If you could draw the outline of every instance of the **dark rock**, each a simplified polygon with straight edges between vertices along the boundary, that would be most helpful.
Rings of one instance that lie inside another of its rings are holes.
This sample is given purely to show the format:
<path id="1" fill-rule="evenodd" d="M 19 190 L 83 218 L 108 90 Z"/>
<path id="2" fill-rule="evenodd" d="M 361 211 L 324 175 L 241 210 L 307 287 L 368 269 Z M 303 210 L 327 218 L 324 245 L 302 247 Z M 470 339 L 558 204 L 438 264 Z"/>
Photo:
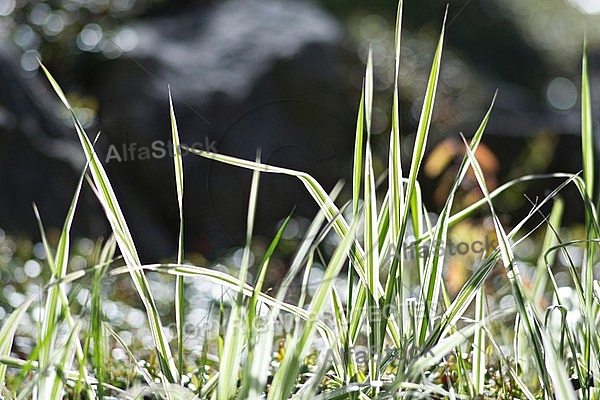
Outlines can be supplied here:
<path id="1" fill-rule="evenodd" d="M 73 195 L 80 172 L 84 164 L 84 158 L 75 137 L 57 116 L 58 102 L 40 78 L 24 76 L 20 67 L 18 53 L 9 43 L 0 41 L 0 115 L 0 227 L 14 234 L 22 234 L 31 237 L 39 237 L 38 225 L 31 204 L 36 203 L 46 227 L 61 228 Z M 79 212 L 74 233 L 93 235 L 102 235 L 104 225 L 98 207 L 89 191 L 84 191 L 79 203 Z"/>
<path id="2" fill-rule="evenodd" d="M 167 147 L 171 137 L 167 85 L 171 84 L 181 143 L 252 160 L 260 147 L 262 161 L 311 173 L 328 189 L 351 170 L 341 162 L 341 157 L 351 160 L 356 104 L 349 102 L 342 88 L 339 58 L 341 31 L 336 22 L 307 2 L 265 1 L 232 1 L 215 5 L 198 5 L 166 16 L 152 17 L 132 26 L 138 37 L 138 47 L 120 59 L 99 63 L 91 74 L 92 90 L 100 102 L 99 127 L 103 133 L 102 149 L 108 157 L 115 149 L 123 157 L 123 145 L 136 144 L 135 159 L 121 162 L 114 156 L 106 163 L 137 241 L 150 257 L 168 255 L 152 250 L 165 243 L 174 251 L 177 239 L 178 217 L 172 160 Z M 211 255 L 225 247 L 244 242 L 251 172 L 186 154 L 184 158 L 185 180 L 185 222 L 188 248 Z M 277 222 L 295 209 L 295 215 L 313 216 L 317 207 L 297 178 L 262 174 L 256 231 L 271 237 L 275 233 Z M 151 149 L 150 159 L 142 159 L 141 148 Z"/>

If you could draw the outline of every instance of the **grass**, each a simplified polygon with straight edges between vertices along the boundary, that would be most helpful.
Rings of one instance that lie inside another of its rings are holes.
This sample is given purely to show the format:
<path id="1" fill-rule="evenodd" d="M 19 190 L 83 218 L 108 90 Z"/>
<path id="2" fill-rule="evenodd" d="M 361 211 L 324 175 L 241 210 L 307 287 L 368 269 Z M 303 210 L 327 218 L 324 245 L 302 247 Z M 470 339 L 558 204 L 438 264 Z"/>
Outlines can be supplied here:
<path id="1" fill-rule="evenodd" d="M 466 152 L 441 212 L 432 220 L 422 200 L 418 177 L 427 145 L 443 53 L 444 25 L 433 59 L 407 176 L 402 169 L 398 85 L 403 2 L 398 3 L 395 50 L 396 64 L 387 174 L 380 178 L 374 174 L 371 140 L 371 118 L 373 98 L 373 63 L 369 54 L 357 118 L 351 199 L 348 204 L 336 204 L 341 185 L 328 192 L 307 173 L 261 163 L 259 153 L 254 161 L 187 148 L 196 155 L 253 171 L 247 218 L 247 233 L 238 275 L 187 263 L 183 246 L 183 162 L 177 153 L 174 160 L 180 228 L 175 263 L 142 265 L 123 213 L 98 155 L 62 91 L 47 69 L 41 67 L 65 107 L 69 110 L 87 161 L 55 249 L 47 238 L 36 209 L 46 256 L 49 278 L 37 295 L 28 298 L 4 319 L 0 333 L 0 391 L 4 398 L 139 398 L 143 393 L 166 399 L 288 399 L 463 398 L 594 399 L 600 397 L 596 379 L 600 378 L 598 325 L 600 287 L 594 277 L 599 228 L 590 92 L 585 49 L 582 66 L 582 174 L 559 173 L 522 177 L 489 192 L 476 155 L 493 108 L 494 99 L 470 140 L 463 139 Z M 291 218 L 287 218 L 258 262 L 252 263 L 253 230 L 261 173 L 283 174 L 300 180 L 320 208 L 300 241 L 286 276 L 273 294 L 264 287 L 271 262 Z M 193 279 L 210 281 L 235 294 L 231 302 L 220 301 L 216 318 L 221 325 L 214 343 L 207 343 L 202 355 L 192 360 L 186 342 L 186 283 Z M 104 311 L 102 285 L 106 278 L 128 274 L 144 311 L 151 340 L 150 349 L 138 354 L 109 322 Z M 84 181 L 95 191 L 114 235 L 99 248 L 93 266 L 80 270 L 70 270 L 71 246 L 70 228 Z M 456 294 L 450 292 L 446 271 L 451 260 L 438 246 L 449 242 L 452 230 L 480 215 L 488 224 L 487 232 L 498 242 L 494 249 L 470 260 L 471 273 Z M 506 191 L 531 180 L 549 181 L 557 185 L 547 196 L 532 204 L 530 214 L 510 228 L 503 224 L 493 200 Z M 566 238 L 560 222 L 565 205 L 558 195 L 569 184 L 579 190 L 585 216 L 583 238 Z M 155 273 L 174 277 L 173 299 L 176 335 L 168 335 L 148 276 Z M 39 305 L 40 314 L 33 350 L 22 356 L 12 351 L 18 328 L 33 305 Z M 462 209 L 453 202 L 466 175 L 475 177 L 482 199 Z M 566 272 L 577 301 L 568 306 L 557 282 L 557 255 L 566 259 Z M 87 278 L 91 283 L 89 306 L 75 311 L 71 284 Z M 528 267 L 515 253 L 540 235 L 534 267 Z M 396 257 L 407 242 L 430 246 L 425 258 Z M 117 365 L 110 362 L 110 348 L 123 348 L 130 362 Z M 169 92 L 172 141 L 179 147 L 179 136 L 174 108 Z M 311 290 L 308 279 L 319 263 L 324 266 L 322 279 Z M 489 306 L 490 300 L 502 293 L 507 305 Z M 300 280 L 300 296 L 289 296 L 291 286 Z M 337 243 L 331 254 L 324 250 L 324 241 Z M 582 250 L 581 263 L 571 257 L 575 248 Z M 535 229 L 525 228 L 540 220 Z M 490 283 L 495 274 L 495 289 Z"/>

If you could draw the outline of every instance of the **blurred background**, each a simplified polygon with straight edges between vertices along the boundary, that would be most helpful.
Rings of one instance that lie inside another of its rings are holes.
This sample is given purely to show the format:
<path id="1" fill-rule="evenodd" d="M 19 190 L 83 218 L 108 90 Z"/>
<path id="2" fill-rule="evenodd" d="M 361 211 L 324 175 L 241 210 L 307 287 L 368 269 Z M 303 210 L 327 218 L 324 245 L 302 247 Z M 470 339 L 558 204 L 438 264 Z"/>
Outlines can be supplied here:
<path id="1" fill-rule="evenodd" d="M 252 160 L 260 146 L 262 161 L 309 172 L 329 191 L 340 179 L 349 180 L 356 115 L 368 49 L 373 49 L 375 80 L 373 127 L 377 174 L 385 173 L 393 78 L 395 2 L 387 0 L 257 1 L 61 0 L 50 1 L 0 0 L 0 232 L 25 239 L 34 252 L 40 236 L 31 203 L 37 203 L 44 225 L 52 237 L 60 229 L 85 162 L 70 120 L 40 72 L 37 60 L 42 60 L 61 85 L 91 137 L 101 132 L 96 147 L 105 164 L 144 262 L 173 257 L 177 244 L 178 214 L 169 141 L 168 84 L 171 88 L 182 143 Z M 459 132 L 472 136 L 497 90 L 498 96 L 480 156 L 490 188 L 522 174 L 550 171 L 575 172 L 581 170 L 579 94 L 583 37 L 587 37 L 594 105 L 600 104 L 600 2 L 596 0 L 422 0 L 405 2 L 401 71 L 401 122 L 406 164 L 410 161 L 412 144 L 435 47 L 448 4 L 447 36 L 427 158 L 422 172 L 426 202 L 433 212 L 440 209 L 462 154 Z M 185 233 L 187 253 L 215 259 L 243 243 L 250 178 L 249 172 L 185 155 Z M 286 235 L 294 237 L 317 210 L 303 186 L 293 178 L 262 175 L 256 231 L 267 239 L 274 235 L 282 218 L 293 212 L 296 218 Z M 107 223 L 90 188 L 86 187 L 78 206 L 74 234 L 94 239 L 109 234 Z M 533 200 L 552 187 L 530 185 L 506 194 L 497 203 L 509 222 L 528 210 L 527 193 Z M 474 183 L 465 182 L 463 205 L 477 199 Z M 567 203 L 567 219 L 578 220 L 580 211 Z M 599 125 L 600 111 L 595 107 L 595 130 Z M 91 252 L 89 240 L 81 246 Z"/>

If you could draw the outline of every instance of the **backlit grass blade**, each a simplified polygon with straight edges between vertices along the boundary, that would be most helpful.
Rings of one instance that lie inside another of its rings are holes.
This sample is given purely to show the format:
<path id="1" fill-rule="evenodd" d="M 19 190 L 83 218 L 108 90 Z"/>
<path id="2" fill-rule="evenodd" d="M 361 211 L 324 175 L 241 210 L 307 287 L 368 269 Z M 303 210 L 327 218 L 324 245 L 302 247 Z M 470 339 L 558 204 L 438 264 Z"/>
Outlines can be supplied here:
<path id="1" fill-rule="evenodd" d="M 367 288 L 368 292 L 367 307 L 368 349 L 381 349 L 380 331 L 379 296 L 377 289 L 379 282 L 379 244 L 376 189 L 371 148 L 371 124 L 373 101 L 373 69 L 372 50 L 369 48 L 365 78 L 365 113 L 367 132 L 364 175 L 364 247 L 366 256 Z M 372 382 L 379 382 L 379 355 L 373 351 L 369 355 L 369 374 Z"/>
<path id="2" fill-rule="evenodd" d="M 177 197 L 179 212 L 179 233 L 176 264 L 182 264 L 184 260 L 184 237 L 183 198 L 184 186 L 183 165 L 177 124 L 173 104 L 171 92 L 169 87 L 169 99 L 170 115 L 172 139 L 174 152 L 173 156 Z M 184 330 L 185 318 L 185 312 L 184 308 L 185 302 L 184 277 L 177 277 L 176 281 L 175 296 L 175 310 L 177 333 L 178 367 L 179 373 L 183 375 Z"/>
<path id="3" fill-rule="evenodd" d="M 102 311 L 102 295 L 101 291 L 102 287 L 102 280 L 105 274 L 109 264 L 113 259 L 116 248 L 116 241 L 112 235 L 104 245 L 100 253 L 98 260 L 98 265 L 104 266 L 93 270 L 91 297 L 90 334 L 93 343 L 93 354 L 91 358 L 96 378 L 99 380 L 98 391 L 99 396 L 104 396 L 104 388 L 103 384 L 107 379 L 107 372 L 105 368 L 105 358 L 107 355 L 108 346 L 105 333 L 103 326 L 104 315 Z"/>
<path id="4" fill-rule="evenodd" d="M 394 91 L 394 99 L 393 124 L 390 142 L 390 175 L 389 179 L 390 191 L 390 218 L 391 234 L 395 235 L 390 241 L 390 250 L 397 254 L 406 232 L 410 207 L 406 206 L 411 203 L 415 194 L 418 175 L 425 150 L 433 113 L 433 108 L 441 63 L 444 33 L 444 21 L 429 77 L 417 130 L 406 190 L 405 194 L 402 191 L 402 175 L 400 154 L 399 123 L 399 118 L 397 114 L 397 76 Z M 399 257 L 393 257 L 391 261 L 389 276 L 385 291 L 385 305 L 390 305 L 395 300 L 396 305 L 402 310 L 401 304 L 404 300 L 403 290 L 398 288 L 404 285 L 402 273 L 398 274 L 398 269 L 402 262 Z M 400 44 L 401 3 L 400 2 L 397 18 L 396 57 L 399 58 Z M 418 214 L 420 210 L 412 210 Z M 400 199 L 403 194 L 405 199 Z"/>
<path id="5" fill-rule="evenodd" d="M 478 291 L 475 300 L 475 321 L 478 325 L 478 326 L 474 333 L 472 371 L 473 382 L 476 394 L 483 394 L 486 370 L 486 351 L 485 332 L 482 326 L 479 326 L 485 319 L 485 286 L 482 285 Z"/>
<path id="6" fill-rule="evenodd" d="M 237 298 L 230 315 L 226 333 L 223 351 L 219 367 L 220 371 L 218 384 L 217 399 L 222 400 L 227 400 L 233 397 L 237 391 L 241 357 L 244 345 L 246 341 L 245 332 L 248 329 L 246 316 L 247 308 L 244 299 L 243 291 L 247 278 L 250 261 L 252 238 L 253 233 L 258 192 L 260 172 L 255 170 L 252 175 L 247 221 L 246 242 L 241 262 L 239 279 L 240 283 L 240 288 Z M 257 154 L 257 163 L 261 157 Z"/>
<path id="7" fill-rule="evenodd" d="M 336 349 L 342 349 L 342 353 L 340 355 L 342 365 L 335 368 L 340 371 L 340 375 L 346 383 L 349 383 L 351 378 L 356 375 L 358 371 L 355 360 L 350 351 L 351 344 L 348 341 L 348 322 L 341 297 L 334 286 L 331 293 L 332 313 L 335 320 L 336 336 L 339 340 Z"/>
<path id="8" fill-rule="evenodd" d="M 272 324 L 268 323 L 259 331 L 255 329 L 258 325 L 257 312 L 262 305 L 259 301 L 260 295 L 270 260 L 291 218 L 290 214 L 284 221 L 263 257 L 262 261 L 260 265 L 252 295 L 248 302 L 248 322 L 247 320 L 248 332 L 246 344 L 248 351 L 242 376 L 242 383 L 238 397 L 241 399 L 258 399 L 261 395 L 267 380 L 268 366 L 270 359 L 270 355 L 261 350 L 265 348 L 270 348 L 273 340 L 273 333 Z"/>
<path id="9" fill-rule="evenodd" d="M 416 343 L 419 347 L 424 343 L 426 335 L 431 329 L 432 322 L 437 312 L 437 305 L 439 300 L 440 286 L 443 279 L 442 272 L 445 252 L 440 250 L 441 244 L 446 242 L 448 227 L 447 219 L 453 199 L 452 193 L 448 198 L 448 202 L 442 211 L 439 217 L 431 244 L 432 251 L 427 255 L 421 291 L 419 297 L 419 315 L 418 320 L 420 324 Z"/>
<path id="10" fill-rule="evenodd" d="M 583 161 L 583 177 L 585 184 L 585 193 L 591 203 L 595 200 L 594 177 L 595 170 L 594 159 L 594 146 L 592 120 L 592 109 L 586 46 L 585 39 L 582 60 L 581 116 L 582 153 Z M 596 248 L 595 244 L 589 243 L 585 246 L 585 256 L 582 265 L 581 277 L 585 295 L 583 313 L 586 318 L 586 328 L 584 356 L 586 369 L 598 370 L 597 363 L 592 361 L 592 341 L 597 340 L 597 327 L 595 322 L 597 319 L 594 314 L 593 288 L 594 280 L 594 267 Z M 598 221 L 593 214 L 586 211 L 585 215 L 586 233 L 586 238 L 591 241 L 600 234 L 596 226 Z M 588 370 L 588 374 L 592 374 L 592 370 Z"/>
<path id="11" fill-rule="evenodd" d="M 67 274 L 70 251 L 70 232 L 81 189 L 86 167 L 80 177 L 63 225 L 55 256 L 53 257 L 47 241 L 37 207 L 34 206 L 34 211 L 38 220 L 49 266 L 52 272 L 50 283 L 57 282 L 57 284 L 49 286 L 39 333 L 40 337 L 45 339 L 38 342 L 38 360 L 41 369 L 49 370 L 48 374 L 41 377 L 37 382 L 36 390 L 43 394 L 48 391 L 48 385 L 54 388 L 59 380 L 51 366 L 55 347 L 57 329 L 60 313 L 63 312 L 66 320 L 71 328 L 75 329 L 75 322 L 70 312 L 69 303 L 66 292 L 60 282 Z M 81 373 L 83 377 L 87 376 L 86 368 L 81 343 L 77 340 L 75 344 Z"/>
<path id="12" fill-rule="evenodd" d="M 545 368 L 544 353 L 544 345 L 541 340 L 540 323 L 537 319 L 532 307 L 523 293 L 523 285 L 518 267 L 514 261 L 514 257 L 508 237 L 501 225 L 489 196 L 483 173 L 474 155 L 467 145 L 466 149 L 471 162 L 475 177 L 484 196 L 487 200 L 493 220 L 502 260 L 505 267 L 519 315 L 523 322 L 525 332 L 527 336 L 535 363 L 544 389 L 549 396 L 553 395 L 549 377 Z"/>
<path id="13" fill-rule="evenodd" d="M 301 358 L 306 352 L 312 341 L 319 316 L 323 311 L 325 302 L 328 297 L 335 278 L 344 264 L 349 250 L 354 240 L 358 220 L 354 220 L 352 225 L 348 233 L 342 240 L 337 247 L 325 271 L 322 281 L 314 294 L 308 310 L 309 319 L 298 329 L 296 329 L 293 336 L 286 345 L 285 350 L 285 354 L 280 366 L 275 375 L 269 392 L 268 399 L 272 400 L 276 399 L 281 400 L 288 399 L 292 393 L 301 363 Z"/>
<path id="14" fill-rule="evenodd" d="M 63 376 L 65 372 L 71 369 L 76 349 L 76 345 L 79 341 L 79 334 L 81 327 L 81 320 L 79 320 L 71 330 L 69 335 L 65 343 L 57 352 L 58 354 L 63 353 L 55 367 L 59 372 L 60 378 L 55 380 L 51 393 L 51 399 L 60 399 L 63 395 L 63 390 L 65 382 Z"/>
<path id="15" fill-rule="evenodd" d="M 401 153 L 399 102 L 399 79 L 401 44 L 401 34 L 402 24 L 403 2 L 399 0 L 397 8 L 395 34 L 395 56 L 394 87 L 392 109 L 392 124 L 390 138 L 388 174 L 389 172 L 389 204 L 390 234 L 392 239 L 391 248 L 396 250 L 399 244 L 398 240 L 400 233 L 401 218 L 404 207 L 404 189 L 402 168 Z M 398 285 L 400 299 L 404 299 L 401 292 L 402 284 Z M 400 271 L 396 278 L 402 281 L 402 271 L 400 266 Z"/>
<path id="16" fill-rule="evenodd" d="M 433 365 L 439 362 L 440 359 L 470 338 L 474 333 L 478 325 L 476 324 L 471 324 L 448 337 L 441 340 L 434 346 L 425 352 L 412 364 L 410 366 L 406 374 L 399 373 L 396 377 L 395 385 L 398 385 L 405 379 L 412 381 L 419 375 Z"/>
<path id="17" fill-rule="evenodd" d="M 482 286 L 496 264 L 500 259 L 500 249 L 496 248 L 493 252 L 486 257 L 481 264 L 463 286 L 454 300 L 451 305 L 442 316 L 426 342 L 425 348 L 431 348 L 441 338 L 445 336 L 461 317 L 474 299 L 478 289 Z M 578 176 L 570 174 L 564 174 L 570 178 L 563 182 L 536 205 L 527 216 L 520 221 L 507 235 L 510 240 L 531 220 L 532 216 L 537 213 L 563 189 L 572 182 L 582 181 Z"/>
<path id="18" fill-rule="evenodd" d="M 491 192 L 490 193 L 490 199 L 493 200 L 509 190 L 514 189 L 518 186 L 529 182 L 559 179 L 574 183 L 578 189 L 583 186 L 583 181 L 576 174 L 566 173 L 551 173 L 547 174 L 538 174 L 526 175 L 512 180 L 500 186 Z M 464 220 L 483 207 L 487 205 L 486 199 L 482 198 L 452 215 L 449 221 L 450 226 L 453 226 Z M 427 233 L 422 239 L 429 237 L 431 233 Z"/>
<path id="19" fill-rule="evenodd" d="M 349 228 L 348 224 L 331 198 L 317 181 L 313 177 L 306 173 L 264 164 L 215 153 L 208 152 L 201 150 L 181 146 L 191 153 L 199 155 L 205 158 L 216 160 L 227 164 L 268 173 L 277 173 L 296 177 L 304 184 L 308 191 L 327 218 L 331 222 L 336 233 L 341 238 L 346 236 Z M 368 279 L 365 267 L 365 252 L 356 240 L 350 252 L 351 263 L 364 285 L 367 285 Z M 357 308 L 361 308 L 365 304 L 366 298 L 366 293 L 365 289 L 361 284 L 356 301 Z M 395 321 L 390 319 L 387 327 L 395 341 L 398 342 L 398 328 Z M 383 292 L 381 284 L 377 281 L 377 287 L 378 295 L 381 296 Z M 353 313 L 353 315 L 361 315 L 358 313 Z"/>
<path id="20" fill-rule="evenodd" d="M 563 361 L 557 355 L 552 342 L 547 333 L 542 330 L 541 334 L 544 350 L 544 358 L 546 362 L 547 372 L 552 383 L 552 390 L 554 398 L 558 399 L 573 400 L 577 399 L 577 396 L 574 391 Z"/>
<path id="21" fill-rule="evenodd" d="M 432 238 L 430 240 L 430 246 L 435 251 L 430 251 L 426 259 L 425 271 L 422 275 L 423 280 L 420 301 L 421 307 L 419 307 L 420 312 L 419 317 L 421 324 L 418 334 L 418 345 L 421 346 L 425 339 L 426 334 L 431 328 L 430 323 L 436 314 L 436 306 L 439 299 L 440 287 L 443 280 L 442 271 L 445 255 L 445 251 L 441 251 L 443 244 L 447 242 L 447 234 L 449 226 L 449 216 L 454 203 L 454 197 L 467 173 L 470 163 L 469 157 L 465 156 L 462 161 L 447 198 L 444 207 L 440 213 Z M 480 142 L 488 122 L 495 99 L 495 95 L 491 104 L 479 127 L 475 133 L 468 148 L 471 152 L 475 153 Z"/>
<path id="22" fill-rule="evenodd" d="M 363 87 L 358 112 L 355 139 L 354 151 L 353 172 L 353 196 L 352 201 L 354 218 L 356 218 L 358 214 L 359 204 L 359 198 L 361 190 L 361 182 L 363 174 L 362 171 L 362 167 L 364 154 L 364 119 L 365 97 L 365 89 L 363 84 Z"/>
<path id="23" fill-rule="evenodd" d="M 37 297 L 31 297 L 26 300 L 20 305 L 9 315 L 5 317 L 0 331 L 0 358 L 10 356 L 15 334 L 27 310 L 31 304 Z M 0 392 L 1 394 L 6 384 L 5 380 L 7 367 L 7 363 L 0 360 Z"/>
<path id="24" fill-rule="evenodd" d="M 367 135 L 367 142 L 370 142 L 371 130 L 372 117 L 373 101 L 373 69 L 372 50 L 373 49 L 369 48 L 367 62 L 364 84 L 364 106 L 365 120 Z"/>
<path id="25" fill-rule="evenodd" d="M 532 293 L 532 299 L 538 302 L 542 299 L 545 291 L 548 275 L 547 265 L 550 266 L 554 264 L 555 256 L 555 252 L 548 253 L 548 250 L 558 243 L 557 234 L 558 230 L 560 227 L 565 204 L 565 202 L 560 198 L 556 198 L 548 219 L 548 224 L 539 254 L 536 267 L 536 278 L 534 282 Z"/>
<path id="26" fill-rule="evenodd" d="M 345 237 L 348 232 L 349 226 L 347 222 L 340 213 L 340 211 L 331 198 L 318 182 L 309 174 L 289 169 L 255 162 L 238 158 L 191 148 L 183 146 L 181 147 L 192 153 L 210 159 L 222 162 L 226 164 L 267 173 L 274 173 L 293 176 L 299 179 L 324 213 L 328 221 L 332 222 L 334 230 L 340 238 Z M 352 264 L 362 281 L 366 283 L 368 281 L 365 268 L 365 253 L 359 243 L 355 241 L 355 245 L 350 253 Z M 381 294 L 384 290 L 379 283 L 378 290 Z"/>
<path id="27" fill-rule="evenodd" d="M 582 148 L 583 162 L 583 173 L 587 195 L 592 199 L 594 198 L 594 174 L 595 170 L 594 163 L 594 149 L 593 138 L 592 115 L 592 109 L 590 88 L 586 47 L 585 42 L 582 60 L 582 76 L 581 99 Z"/>
<path id="28" fill-rule="evenodd" d="M 162 327 L 162 322 L 145 276 L 142 271 L 135 268 L 140 265 L 138 254 L 134 242 L 115 194 L 102 164 L 83 128 L 78 120 L 74 111 L 57 83 L 46 68 L 42 64 L 41 67 L 56 93 L 70 112 L 81 144 L 85 154 L 98 197 L 113 231 L 123 258 L 129 268 L 133 282 L 145 308 L 153 340 L 156 347 L 161 370 L 165 377 L 166 381 L 173 382 L 179 381 L 178 372 Z"/>
<path id="29" fill-rule="evenodd" d="M 194 277 L 202 277 L 221 286 L 225 289 L 230 289 L 238 293 L 241 287 L 239 279 L 223 272 L 202 267 L 190 265 L 164 264 L 151 264 L 137 267 L 138 270 L 144 270 L 168 273 L 175 276 Z M 263 293 L 259 293 L 259 301 L 269 306 L 274 306 L 298 316 L 303 319 L 310 318 L 306 310 L 285 302 Z M 328 336 L 332 336 L 332 330 L 325 324 L 317 321 L 317 327 Z M 243 292 L 244 296 L 249 297 L 253 295 L 255 289 L 250 285 L 246 283 L 243 287 Z M 109 274 L 111 276 L 120 275 L 129 272 L 127 267 L 112 269 Z M 73 274 L 73 279 L 81 278 L 81 274 Z"/>
<path id="30" fill-rule="evenodd" d="M 408 178 L 408 183 L 406 192 L 405 203 L 409 203 L 413 197 L 419 171 L 425 151 L 431 123 L 433 115 L 433 109 L 441 65 L 441 59 L 444 39 L 446 15 L 445 16 L 433 61 L 422 106 L 421 115 L 419 120 Z M 401 229 L 400 236 L 403 236 L 403 232 L 406 228 L 406 223 L 408 219 L 409 208 L 405 208 L 401 223 Z"/>
<path id="31" fill-rule="evenodd" d="M 368 346 L 369 350 L 382 348 L 380 323 L 381 319 L 379 303 L 379 295 L 377 289 L 379 282 L 379 252 L 378 229 L 377 211 L 376 192 L 371 150 L 369 141 L 367 141 L 366 150 L 365 175 L 365 191 L 364 208 L 365 212 L 364 223 L 364 246 L 366 253 L 366 266 L 368 278 L 368 283 L 367 288 L 369 293 L 367 301 L 368 330 L 369 334 Z M 375 382 L 379 382 L 379 374 L 380 356 L 375 352 L 369 356 L 369 370 L 371 381 Z"/>

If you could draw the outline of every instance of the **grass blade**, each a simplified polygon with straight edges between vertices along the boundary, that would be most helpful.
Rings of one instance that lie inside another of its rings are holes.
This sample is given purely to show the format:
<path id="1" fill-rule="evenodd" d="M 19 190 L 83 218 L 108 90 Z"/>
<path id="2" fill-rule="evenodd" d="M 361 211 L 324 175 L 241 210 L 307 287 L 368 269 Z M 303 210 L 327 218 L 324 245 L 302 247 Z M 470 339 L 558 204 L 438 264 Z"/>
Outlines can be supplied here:
<path id="1" fill-rule="evenodd" d="M 173 104 L 171 92 L 169 87 L 169 101 L 172 139 L 174 151 L 173 155 L 175 173 L 175 177 L 179 215 L 179 233 L 176 264 L 183 264 L 184 258 L 184 228 L 183 205 L 184 181 L 183 166 L 178 129 Z M 175 296 L 175 310 L 177 333 L 178 367 L 180 375 L 183 374 L 184 331 L 185 317 L 185 302 L 184 277 L 177 277 L 176 281 Z"/>
<path id="2" fill-rule="evenodd" d="M 308 346 L 313 338 L 319 314 L 323 311 L 325 302 L 328 297 L 335 278 L 344 264 L 350 248 L 353 242 L 358 220 L 354 220 L 348 234 L 343 239 L 336 249 L 325 271 L 322 282 L 317 289 L 310 304 L 308 311 L 310 318 L 303 323 L 299 328 L 295 330 L 294 335 L 286 344 L 285 355 L 279 369 L 274 376 L 268 398 L 269 400 L 278 399 L 282 400 L 288 398 L 292 393 L 295 382 L 301 362 L 301 357 L 306 351 Z"/>
<path id="3" fill-rule="evenodd" d="M 275 237 L 272 241 L 264 256 L 260 266 L 253 293 L 248 303 L 248 329 L 247 344 L 248 352 L 242 377 L 242 384 L 238 398 L 243 399 L 256 399 L 260 398 L 267 380 L 268 364 L 270 360 L 269 353 L 262 351 L 256 352 L 256 349 L 262 349 L 269 348 L 272 343 L 274 333 L 272 324 L 267 323 L 263 330 L 258 332 L 253 328 L 257 326 L 256 314 L 262 304 L 259 299 L 269 263 L 272 256 L 291 218 L 290 214 L 279 229 Z"/>
<path id="4" fill-rule="evenodd" d="M 590 88 L 587 57 L 584 42 L 584 50 L 582 60 L 582 77 L 581 100 L 582 147 L 583 163 L 583 173 L 586 190 L 586 192 L 591 200 L 594 196 L 594 174 L 595 170 L 594 163 L 594 149 L 593 138 L 592 115 L 592 109 Z"/>
<path id="5" fill-rule="evenodd" d="M 36 297 L 32 297 L 25 301 L 8 316 L 4 320 L 4 322 L 0 331 L 0 358 L 5 357 L 9 357 L 17 328 L 20 324 L 21 319 L 24 317 L 27 310 Z M 5 379 L 7 367 L 7 363 L 0 361 L 0 393 L 2 393 L 5 386 Z"/>
<path id="6" fill-rule="evenodd" d="M 370 378 L 373 383 L 379 382 L 379 366 L 381 361 L 378 352 L 371 349 L 378 349 L 382 348 L 381 341 L 382 332 L 380 326 L 381 318 L 379 304 L 379 296 L 377 292 L 377 287 L 379 283 L 379 249 L 377 212 L 376 193 L 371 151 L 369 142 L 367 142 L 366 151 L 365 176 L 365 199 L 364 246 L 366 253 L 366 266 L 368 277 L 368 282 L 367 287 L 369 294 L 367 303 L 368 329 L 369 334 L 368 347 L 370 351 L 369 358 L 370 362 L 369 367 Z"/>
<path id="7" fill-rule="evenodd" d="M 445 16 L 433 61 L 428 81 L 418 126 L 416 136 L 408 179 L 408 183 L 406 193 L 405 203 L 409 203 L 414 195 L 415 188 L 419 171 L 425 151 L 426 146 L 433 114 L 433 109 L 437 86 L 439 77 L 445 29 L 445 24 L 446 16 Z M 406 228 L 406 223 L 408 216 L 409 208 L 405 208 L 401 224 L 401 236 Z"/>
<path id="8" fill-rule="evenodd" d="M 113 231 L 122 255 L 128 267 L 137 292 L 143 302 L 149 321 L 152 337 L 156 348 L 161 370 L 167 382 L 175 382 L 179 380 L 178 372 L 163 330 L 162 322 L 145 276 L 137 267 L 141 264 L 134 242 L 115 194 L 102 164 L 83 128 L 77 118 L 74 111 L 59 86 L 44 65 L 40 65 L 52 86 L 70 112 L 81 144 L 88 162 L 96 193 L 103 208 Z"/>
<path id="9" fill-rule="evenodd" d="M 501 225 L 489 196 L 489 193 L 486 186 L 483 173 L 474 155 L 468 146 L 466 146 L 467 153 L 470 159 L 474 173 L 480 188 L 488 202 L 489 207 L 491 212 L 499 244 L 500 253 L 504 264 L 511 287 L 519 315 L 522 320 L 524 325 L 524 329 L 531 347 L 535 363 L 544 389 L 550 397 L 552 393 L 550 378 L 544 365 L 544 345 L 541 338 L 541 323 L 537 318 L 530 303 L 527 300 L 523 293 L 523 284 L 520 277 L 520 273 L 518 268 L 514 261 L 514 257 L 508 237 Z"/>
<path id="10" fill-rule="evenodd" d="M 485 319 L 485 287 L 481 286 L 477 292 L 475 300 L 475 321 L 478 325 L 478 326 L 474 333 L 473 350 L 473 358 L 472 369 L 473 381 L 476 394 L 483 394 L 485 380 L 486 366 L 486 358 L 485 331 L 481 325 Z"/>
<path id="11" fill-rule="evenodd" d="M 243 293 L 243 289 L 246 282 L 249 267 L 251 252 L 251 246 L 258 192 L 260 172 L 255 170 L 252 175 L 247 221 L 246 243 L 240 268 L 240 289 L 235 303 L 231 312 L 224 344 L 223 353 L 221 358 L 219 367 L 220 371 L 218 384 L 217 399 L 222 400 L 227 400 L 233 398 L 237 390 L 241 357 L 246 339 L 244 326 L 247 325 L 246 314 L 246 308 Z M 260 157 L 257 153 L 257 163 Z"/>
<path id="12" fill-rule="evenodd" d="M 594 151 L 591 97 L 585 39 L 582 61 L 581 115 L 583 171 L 583 177 L 585 185 L 585 194 L 592 203 L 595 195 L 594 184 L 594 174 L 595 170 L 594 159 Z M 583 314 L 586 320 L 586 328 L 584 358 L 584 363 L 591 379 L 592 371 L 598 373 L 597 362 L 592 361 L 592 341 L 597 341 L 596 315 L 594 311 L 593 291 L 594 279 L 595 245 L 590 242 L 585 246 L 585 256 L 583 261 L 581 275 L 585 296 Z M 586 209 L 585 217 L 586 237 L 589 241 L 597 238 L 600 233 L 596 226 L 598 219 Z"/>

